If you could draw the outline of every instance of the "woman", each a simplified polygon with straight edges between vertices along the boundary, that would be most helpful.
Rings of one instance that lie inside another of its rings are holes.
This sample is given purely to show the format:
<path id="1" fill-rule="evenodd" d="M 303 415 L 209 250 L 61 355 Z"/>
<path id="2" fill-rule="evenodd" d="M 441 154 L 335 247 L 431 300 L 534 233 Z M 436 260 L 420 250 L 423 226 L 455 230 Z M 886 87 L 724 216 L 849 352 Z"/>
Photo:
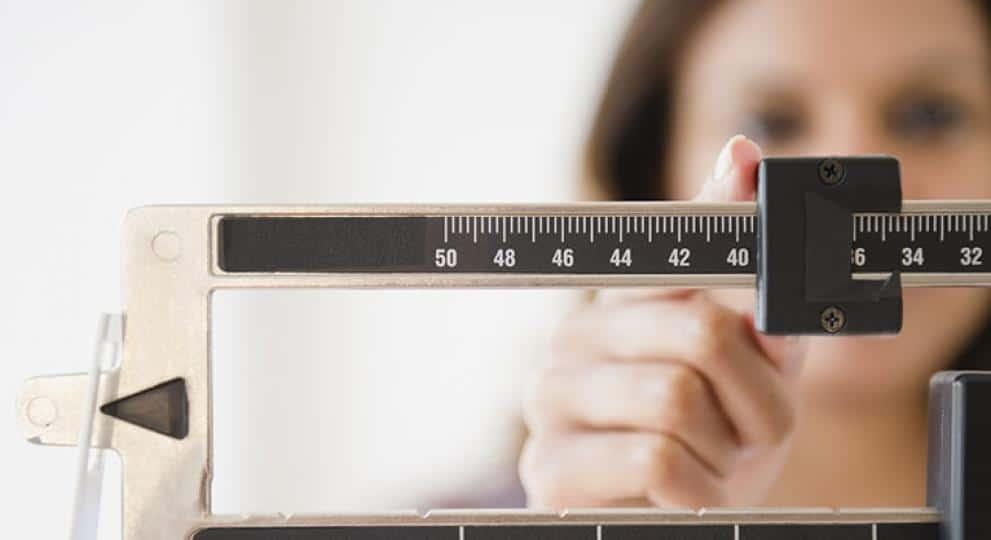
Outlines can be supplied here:
<path id="1" fill-rule="evenodd" d="M 679 507 L 748 506 L 919 506 L 924 504 L 927 382 L 940 369 L 988 366 L 988 291 L 980 289 L 907 289 L 904 293 L 904 329 L 898 337 L 772 338 L 754 332 L 752 291 L 657 290 L 602 293 L 562 323 L 550 365 L 540 376 L 525 409 L 531 433 L 519 465 L 530 506 L 559 508 L 621 505 Z M 654 0 L 642 4 L 619 53 L 590 139 L 589 162 L 596 195 L 616 199 L 693 198 L 716 202 L 753 199 L 758 161 L 764 155 L 890 154 L 900 158 L 905 199 L 991 198 L 991 12 L 986 2 L 970 0 Z"/>

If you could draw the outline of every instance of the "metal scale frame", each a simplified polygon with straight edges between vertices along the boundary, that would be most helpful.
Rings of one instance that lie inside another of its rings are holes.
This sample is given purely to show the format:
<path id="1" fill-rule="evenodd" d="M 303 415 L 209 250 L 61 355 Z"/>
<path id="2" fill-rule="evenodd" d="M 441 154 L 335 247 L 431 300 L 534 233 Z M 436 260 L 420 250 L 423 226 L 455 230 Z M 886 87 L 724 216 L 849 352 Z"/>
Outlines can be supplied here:
<path id="1" fill-rule="evenodd" d="M 210 345 L 212 292 L 224 288 L 462 288 L 755 287 L 757 328 L 767 333 L 844 335 L 899 331 L 902 286 L 991 286 L 991 201 L 902 201 L 897 161 L 886 157 L 766 159 L 760 165 L 756 203 L 703 204 L 686 202 L 592 203 L 550 205 L 148 206 L 130 211 L 124 224 L 122 285 L 125 323 L 121 366 L 101 373 L 93 425 L 85 427 L 88 375 L 43 376 L 24 382 L 16 406 L 22 433 L 31 443 L 74 446 L 82 429 L 92 429 L 91 448 L 114 449 L 123 459 L 123 540 L 630 540 L 634 539 L 725 540 L 974 540 L 991 538 L 991 375 L 947 371 L 932 378 L 927 508 L 880 509 L 785 508 L 676 510 L 656 509 L 569 509 L 558 512 L 486 510 L 376 513 L 316 516 L 224 516 L 211 513 L 212 435 Z M 51 404 L 56 414 L 39 419 L 37 404 Z"/>

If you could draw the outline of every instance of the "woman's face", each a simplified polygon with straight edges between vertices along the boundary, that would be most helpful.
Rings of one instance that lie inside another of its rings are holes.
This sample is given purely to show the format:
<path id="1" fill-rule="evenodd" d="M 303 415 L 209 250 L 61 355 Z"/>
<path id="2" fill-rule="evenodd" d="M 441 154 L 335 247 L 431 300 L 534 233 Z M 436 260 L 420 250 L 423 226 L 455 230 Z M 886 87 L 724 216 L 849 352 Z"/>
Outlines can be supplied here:
<path id="1" fill-rule="evenodd" d="M 905 199 L 991 198 L 991 55 L 986 17 L 974 1 L 956 0 L 729 0 L 715 9 L 685 46 L 677 71 L 671 145 L 666 174 L 675 198 L 690 198 L 712 170 L 714 157 L 729 135 L 742 132 L 761 144 L 767 155 L 819 155 L 890 154 L 900 159 Z M 817 338 L 812 342 L 805 380 L 811 394 L 820 398 L 891 403 L 896 390 L 920 390 L 931 372 L 944 368 L 981 322 L 989 299 L 985 291 L 976 289 L 906 289 L 904 331 L 896 338 Z M 752 311 L 753 293 L 726 292 L 723 300 L 744 310 Z"/>

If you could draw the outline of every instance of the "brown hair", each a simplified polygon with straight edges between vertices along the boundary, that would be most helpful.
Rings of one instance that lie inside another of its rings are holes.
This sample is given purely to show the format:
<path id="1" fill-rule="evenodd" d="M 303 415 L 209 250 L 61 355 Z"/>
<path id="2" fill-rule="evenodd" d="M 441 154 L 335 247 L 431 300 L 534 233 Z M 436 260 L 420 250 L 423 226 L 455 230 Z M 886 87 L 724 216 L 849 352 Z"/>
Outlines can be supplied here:
<path id="1" fill-rule="evenodd" d="M 666 151 L 673 81 L 682 44 L 700 24 L 705 14 L 718 4 L 718 0 L 646 0 L 638 8 L 621 44 L 615 60 L 587 142 L 585 161 L 587 188 L 597 198 L 628 200 L 660 199 L 660 178 Z"/>

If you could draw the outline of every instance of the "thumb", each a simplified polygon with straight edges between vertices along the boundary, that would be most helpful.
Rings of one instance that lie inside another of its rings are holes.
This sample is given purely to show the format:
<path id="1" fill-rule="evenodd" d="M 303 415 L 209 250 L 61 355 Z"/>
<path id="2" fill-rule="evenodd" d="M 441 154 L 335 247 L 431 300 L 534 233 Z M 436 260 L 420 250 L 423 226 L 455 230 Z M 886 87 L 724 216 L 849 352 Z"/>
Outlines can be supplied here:
<path id="1" fill-rule="evenodd" d="M 716 162 L 712 176 L 707 180 L 696 197 L 696 201 L 716 202 L 745 201 L 753 200 L 756 194 L 757 178 L 757 168 L 762 156 L 762 151 L 756 143 L 742 135 L 734 135 L 725 145 L 720 152 Z"/>

